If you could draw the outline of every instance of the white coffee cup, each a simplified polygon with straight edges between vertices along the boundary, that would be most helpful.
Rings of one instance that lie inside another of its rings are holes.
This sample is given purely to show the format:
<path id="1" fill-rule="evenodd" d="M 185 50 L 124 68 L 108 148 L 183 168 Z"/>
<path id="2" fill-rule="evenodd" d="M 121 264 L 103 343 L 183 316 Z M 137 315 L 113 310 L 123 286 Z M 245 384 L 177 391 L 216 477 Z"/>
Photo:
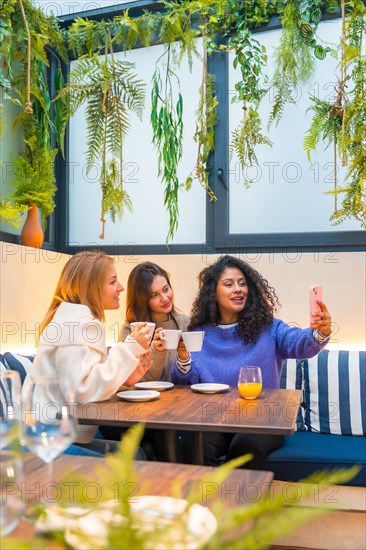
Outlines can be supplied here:
<path id="1" fill-rule="evenodd" d="M 171 329 L 167 330 L 163 329 L 165 330 L 160 331 L 159 335 L 162 340 L 166 342 L 166 349 L 169 349 L 176 350 L 178 346 L 182 332 L 181 330 L 175 330 Z"/>
<path id="2" fill-rule="evenodd" d="M 197 352 L 201 351 L 204 337 L 204 331 L 197 331 L 193 332 L 183 332 L 182 335 L 185 346 L 187 351 L 190 352 Z"/>
<path id="3" fill-rule="evenodd" d="M 150 342 L 153 336 L 156 324 L 151 322 L 146 322 L 146 328 L 150 329 L 149 330 L 150 338 Z M 137 321 L 139 322 L 134 322 L 130 323 L 131 331 L 133 332 L 144 322 L 140 321 Z"/>

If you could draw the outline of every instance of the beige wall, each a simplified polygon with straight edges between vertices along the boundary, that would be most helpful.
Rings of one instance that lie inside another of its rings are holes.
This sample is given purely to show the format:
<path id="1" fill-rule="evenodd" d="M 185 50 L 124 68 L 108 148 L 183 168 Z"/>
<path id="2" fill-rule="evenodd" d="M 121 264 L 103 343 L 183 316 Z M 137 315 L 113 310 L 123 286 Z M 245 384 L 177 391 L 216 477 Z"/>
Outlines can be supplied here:
<path id="1" fill-rule="evenodd" d="M 310 253 L 284 256 L 280 254 L 256 256 L 241 256 L 263 275 L 276 290 L 282 307 L 278 313 L 279 317 L 290 323 L 296 323 L 303 327 L 308 326 L 308 287 L 317 283 L 323 284 L 323 297 L 332 315 L 335 331 L 332 343 L 328 347 L 348 349 L 365 349 L 366 316 L 365 305 L 366 269 L 364 252 L 352 253 L 318 254 Z M 1 243 L 0 283 L 1 289 L 0 319 L 1 323 L 1 352 L 18 349 L 25 351 L 34 348 L 36 324 L 42 320 L 50 301 L 60 272 L 68 256 L 44 250 L 38 250 L 7 243 Z M 116 267 L 120 281 L 125 285 L 130 271 L 138 261 L 150 260 L 160 264 L 170 273 L 177 307 L 188 314 L 197 289 L 197 274 L 217 257 L 216 255 L 166 255 L 162 256 L 116 257 Z M 123 292 L 119 311 L 107 312 L 106 322 L 108 343 L 113 342 L 123 321 L 125 304 Z"/>

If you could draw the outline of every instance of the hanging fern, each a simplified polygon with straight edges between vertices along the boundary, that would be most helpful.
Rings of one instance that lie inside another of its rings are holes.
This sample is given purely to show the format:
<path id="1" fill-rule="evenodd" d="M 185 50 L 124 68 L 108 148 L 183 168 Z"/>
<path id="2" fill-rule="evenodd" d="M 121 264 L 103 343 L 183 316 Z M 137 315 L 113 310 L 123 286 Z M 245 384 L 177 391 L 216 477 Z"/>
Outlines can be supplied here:
<path id="1" fill-rule="evenodd" d="M 334 147 L 334 163 L 336 167 L 337 157 L 337 149 L 343 164 L 349 163 L 344 185 L 339 188 L 334 168 L 335 180 L 334 189 L 326 192 L 335 196 L 334 212 L 331 217 L 332 221 L 337 224 L 348 218 L 353 218 L 359 221 L 362 226 L 366 227 L 366 201 L 365 192 L 366 170 L 366 56 L 362 54 L 361 44 L 365 43 L 366 35 L 366 9 L 362 2 L 355 0 L 354 8 L 347 20 L 344 15 L 344 35 L 342 45 L 341 76 L 335 89 L 335 101 L 331 103 L 312 97 L 313 104 L 310 108 L 314 113 L 311 125 L 302 143 L 310 161 L 311 152 L 315 149 L 321 140 L 327 148 L 332 142 Z M 338 206 L 337 199 L 338 194 L 344 195 L 341 206 Z"/>
<path id="2" fill-rule="evenodd" d="M 70 74 L 69 81 L 65 88 L 58 93 L 57 101 L 69 97 L 68 112 L 64 119 L 64 125 L 61 129 L 61 135 L 69 117 L 74 115 L 82 105 L 86 103 L 87 141 L 87 174 L 97 162 L 101 164 L 101 173 L 100 182 L 102 193 L 101 210 L 102 232 L 100 238 L 104 239 L 105 214 L 109 212 L 114 221 L 116 215 L 122 216 L 125 208 L 131 209 L 131 200 L 123 187 L 122 166 L 122 156 L 123 142 L 130 126 L 129 112 L 134 112 L 141 118 L 145 96 L 145 86 L 142 81 L 138 79 L 133 70 L 134 65 L 126 61 L 115 60 L 113 55 L 102 57 L 97 55 L 80 59 L 75 68 Z M 111 154 L 114 160 L 111 164 L 107 163 L 107 154 Z M 118 176 L 115 160 L 118 159 L 120 166 Z"/>
<path id="3" fill-rule="evenodd" d="M 331 49 L 328 45 L 324 46 L 317 41 L 315 32 L 322 16 L 323 3 L 318 0 L 302 0 L 301 4 L 291 0 L 285 7 L 281 21 L 283 30 L 279 46 L 275 49 L 274 58 L 275 70 L 271 84 L 274 102 L 268 121 L 268 128 L 274 123 L 278 124 L 283 114 L 284 108 L 287 103 L 296 103 L 292 95 L 293 91 L 298 85 L 307 83 L 313 74 L 316 58 L 323 60 Z"/>
<path id="4" fill-rule="evenodd" d="M 344 49 L 344 62 L 350 75 L 347 96 L 347 107 L 345 115 L 344 126 L 343 146 L 346 152 L 346 158 L 348 165 L 345 184 L 338 192 L 344 195 L 341 206 L 332 217 L 334 222 L 339 223 L 346 219 L 356 219 L 362 227 L 366 227 L 366 193 L 365 189 L 366 179 L 366 56 L 362 48 L 366 41 L 366 8 L 362 1 L 354 0 L 353 11 L 346 20 L 346 27 L 345 31 L 346 39 L 344 43 L 348 45 Z"/>
<path id="5" fill-rule="evenodd" d="M 311 152 L 316 150 L 316 148 L 320 140 L 325 143 L 325 149 L 333 142 L 335 131 L 337 135 L 342 127 L 342 117 L 340 113 L 334 110 L 334 105 L 326 101 L 321 100 L 317 97 L 311 96 L 310 99 L 313 104 L 307 109 L 314 112 L 311 125 L 306 135 L 303 140 L 303 146 L 308 158 L 309 162 L 311 162 Z"/>
<path id="6" fill-rule="evenodd" d="M 116 217 L 121 218 L 126 210 L 132 211 L 132 202 L 126 190 L 120 185 L 119 176 L 119 171 L 117 162 L 114 160 L 107 163 L 105 167 L 105 174 L 102 174 L 103 187 L 102 190 L 104 211 L 101 213 L 103 218 L 106 212 L 110 212 L 111 219 L 114 223 L 116 221 Z"/>
<path id="7" fill-rule="evenodd" d="M 230 155 L 233 156 L 235 154 L 238 158 L 244 174 L 245 174 L 247 166 L 251 167 L 258 164 L 255 148 L 258 145 L 263 145 L 272 146 L 272 142 L 266 137 L 262 135 L 260 115 L 253 109 L 251 108 L 245 112 L 243 119 L 238 128 L 233 131 L 231 144 L 230 147 Z M 248 178 L 244 177 L 243 183 L 248 188 L 253 181 Z"/>
<path id="8" fill-rule="evenodd" d="M 233 135 L 230 151 L 238 155 L 244 169 L 256 162 L 255 145 L 271 143 L 263 134 L 257 110 L 266 92 L 266 54 L 251 34 L 253 28 L 267 24 L 273 15 L 282 18 L 283 34 L 275 55 L 276 67 L 273 80 L 274 102 L 268 125 L 279 122 L 287 102 L 294 102 L 293 88 L 309 79 L 315 59 L 325 59 L 330 49 L 316 34 L 320 19 L 324 13 L 337 11 L 340 5 L 347 8 L 347 30 L 341 41 L 342 70 L 347 68 L 347 77 L 340 75 L 339 91 L 343 96 L 332 105 L 314 104 L 314 120 L 304 140 L 304 145 L 308 155 L 323 141 L 327 145 L 335 140 L 342 162 L 348 162 L 347 179 L 340 191 L 345 197 L 341 207 L 334 214 L 335 222 L 351 216 L 364 223 L 365 140 L 365 56 L 363 52 L 365 41 L 365 6 L 363 0 L 287 0 L 283 1 L 217 0 L 164 0 L 150 12 L 145 10 L 138 18 L 124 10 L 118 17 L 108 21 L 77 19 L 66 29 L 61 29 L 56 18 L 48 17 L 29 0 L 2 0 L 1 5 L 0 30 L 2 65 L 0 73 L 2 100 L 28 106 L 30 96 L 35 118 L 22 113 L 15 119 L 14 126 L 24 129 L 27 163 L 36 170 L 34 149 L 38 142 L 43 155 L 51 154 L 51 136 L 54 131 L 57 142 L 63 145 L 66 120 L 83 104 L 87 103 L 87 121 L 92 130 L 88 135 L 88 169 L 97 162 L 101 164 L 102 222 L 107 211 L 114 218 L 132 205 L 122 183 L 122 162 L 123 142 L 129 126 L 129 115 L 131 110 L 141 115 L 143 100 L 138 94 L 142 86 L 125 62 L 123 69 L 113 58 L 112 43 L 125 51 L 138 44 L 148 46 L 159 42 L 168 46 L 171 58 L 168 64 L 179 65 L 184 57 L 191 66 L 196 50 L 195 38 L 202 35 L 208 54 L 214 51 L 233 52 L 234 63 L 240 72 L 234 100 L 243 104 L 243 119 Z M 164 74 L 160 65 L 161 76 L 154 110 L 151 115 L 155 133 L 153 139 L 158 151 L 159 175 L 166 184 L 164 200 L 169 212 L 169 239 L 173 236 L 178 224 L 178 195 L 180 186 L 177 175 L 177 168 L 182 152 L 182 99 L 179 93 L 169 94 L 166 84 L 176 76 L 168 70 Z M 217 100 L 208 75 L 202 83 L 195 138 L 198 144 L 196 174 L 200 182 L 208 189 L 208 174 L 207 161 L 212 150 Z M 54 83 L 58 95 L 54 105 L 55 118 L 51 119 L 50 94 L 45 76 L 50 55 L 58 57 Z M 81 56 L 72 74 L 75 86 L 64 93 L 65 84 L 60 67 L 60 60 L 68 61 L 70 51 L 75 59 Z M 217 44 L 217 35 L 228 37 L 227 44 Z M 100 58 L 100 53 L 106 45 L 111 57 Z M 192 182 L 191 174 L 185 183 L 188 189 Z M 31 72 L 30 85 L 25 81 Z"/>

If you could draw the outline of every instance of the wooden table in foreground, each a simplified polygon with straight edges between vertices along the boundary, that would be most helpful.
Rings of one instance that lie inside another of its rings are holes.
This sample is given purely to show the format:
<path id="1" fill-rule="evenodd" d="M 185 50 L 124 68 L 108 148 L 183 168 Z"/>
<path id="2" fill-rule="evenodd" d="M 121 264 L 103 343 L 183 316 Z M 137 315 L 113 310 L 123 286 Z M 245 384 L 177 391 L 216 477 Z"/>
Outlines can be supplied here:
<path id="1" fill-rule="evenodd" d="M 186 496 L 193 482 L 201 483 L 200 491 L 202 504 L 210 507 L 218 499 L 226 505 L 232 507 L 239 505 L 254 503 L 260 499 L 268 490 L 273 478 L 273 473 L 251 470 L 233 470 L 229 477 L 221 484 L 211 483 L 208 477 L 203 481 L 203 477 L 215 472 L 215 468 L 200 466 L 138 461 L 135 465 L 141 482 L 131 483 L 131 497 L 137 498 L 144 494 L 172 496 L 175 489 L 179 486 L 182 499 Z M 85 490 L 89 490 L 91 499 L 95 499 L 96 491 L 92 481 L 95 477 L 95 469 L 105 463 L 104 459 L 76 456 L 62 455 L 53 462 L 52 482 L 48 481 L 49 477 L 47 466 L 39 459 L 30 455 L 26 458 L 25 467 L 25 474 L 24 499 L 34 502 L 44 501 L 56 504 L 60 496 L 70 495 L 70 499 L 72 503 L 72 484 L 68 482 L 63 483 L 62 478 L 66 471 L 81 472 L 89 478 Z M 22 522 L 10 536 L 23 539 L 31 539 L 34 535 L 34 524 Z M 116 486 L 103 487 L 104 495 L 111 499 L 116 498 Z"/>
<path id="2" fill-rule="evenodd" d="M 294 431 L 301 395 L 300 390 L 274 389 L 264 389 L 259 397 L 254 400 L 243 399 L 236 388 L 231 388 L 227 393 L 205 394 L 194 392 L 187 386 L 174 386 L 172 389 L 162 392 L 159 399 L 150 402 L 132 403 L 123 401 L 116 396 L 105 402 L 92 403 L 77 407 L 76 412 L 80 424 L 127 427 L 139 422 L 144 422 L 147 428 L 167 430 L 169 455 L 172 462 L 176 461 L 175 439 L 173 435 L 175 430 L 185 430 L 195 432 L 195 464 L 203 464 L 203 432 L 219 432 L 291 435 Z"/>

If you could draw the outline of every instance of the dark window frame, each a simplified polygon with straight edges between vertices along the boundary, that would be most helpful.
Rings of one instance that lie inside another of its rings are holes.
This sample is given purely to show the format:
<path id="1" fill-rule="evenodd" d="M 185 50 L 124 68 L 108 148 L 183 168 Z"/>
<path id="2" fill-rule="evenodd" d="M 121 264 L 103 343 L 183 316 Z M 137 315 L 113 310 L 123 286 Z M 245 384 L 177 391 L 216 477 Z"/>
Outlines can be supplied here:
<path id="1" fill-rule="evenodd" d="M 227 171 L 229 166 L 229 103 L 220 101 L 218 107 L 218 121 L 215 131 L 215 149 L 209 160 L 210 172 L 210 184 L 217 197 L 216 203 L 206 200 L 206 242 L 199 244 L 171 244 L 168 249 L 165 244 L 149 245 L 141 244 L 105 245 L 94 243 L 78 246 L 69 244 L 69 172 L 67 159 L 63 159 L 59 152 L 55 164 L 56 179 L 58 190 L 55 197 L 56 211 L 50 216 L 43 248 L 69 254 L 90 248 L 97 248 L 113 255 L 194 254 L 231 253 L 249 254 L 276 253 L 358 251 L 364 250 L 366 245 L 366 233 L 362 230 L 356 231 L 256 234 L 229 233 L 229 195 Z M 97 20 L 113 18 L 125 9 L 129 9 L 129 14 L 138 16 L 147 8 L 153 11 L 163 8 L 162 4 L 148 0 L 142 0 L 136 3 L 116 5 L 60 17 L 61 25 L 66 28 L 70 26 L 76 17 L 86 17 Z M 221 51 L 208 57 L 208 70 L 216 75 L 216 80 L 218 87 L 228 82 L 228 56 Z M 20 236 L 0 231 L 0 239 L 6 242 L 20 243 Z M 281 27 L 278 19 L 273 19 L 268 25 L 253 30 L 254 33 Z M 53 82 L 56 61 L 50 56 L 49 82 Z M 65 151 L 68 151 L 69 132 L 66 131 Z M 69 65 L 64 65 L 65 77 L 69 70 Z M 340 14 L 333 14 L 326 18 L 337 18 Z"/>

